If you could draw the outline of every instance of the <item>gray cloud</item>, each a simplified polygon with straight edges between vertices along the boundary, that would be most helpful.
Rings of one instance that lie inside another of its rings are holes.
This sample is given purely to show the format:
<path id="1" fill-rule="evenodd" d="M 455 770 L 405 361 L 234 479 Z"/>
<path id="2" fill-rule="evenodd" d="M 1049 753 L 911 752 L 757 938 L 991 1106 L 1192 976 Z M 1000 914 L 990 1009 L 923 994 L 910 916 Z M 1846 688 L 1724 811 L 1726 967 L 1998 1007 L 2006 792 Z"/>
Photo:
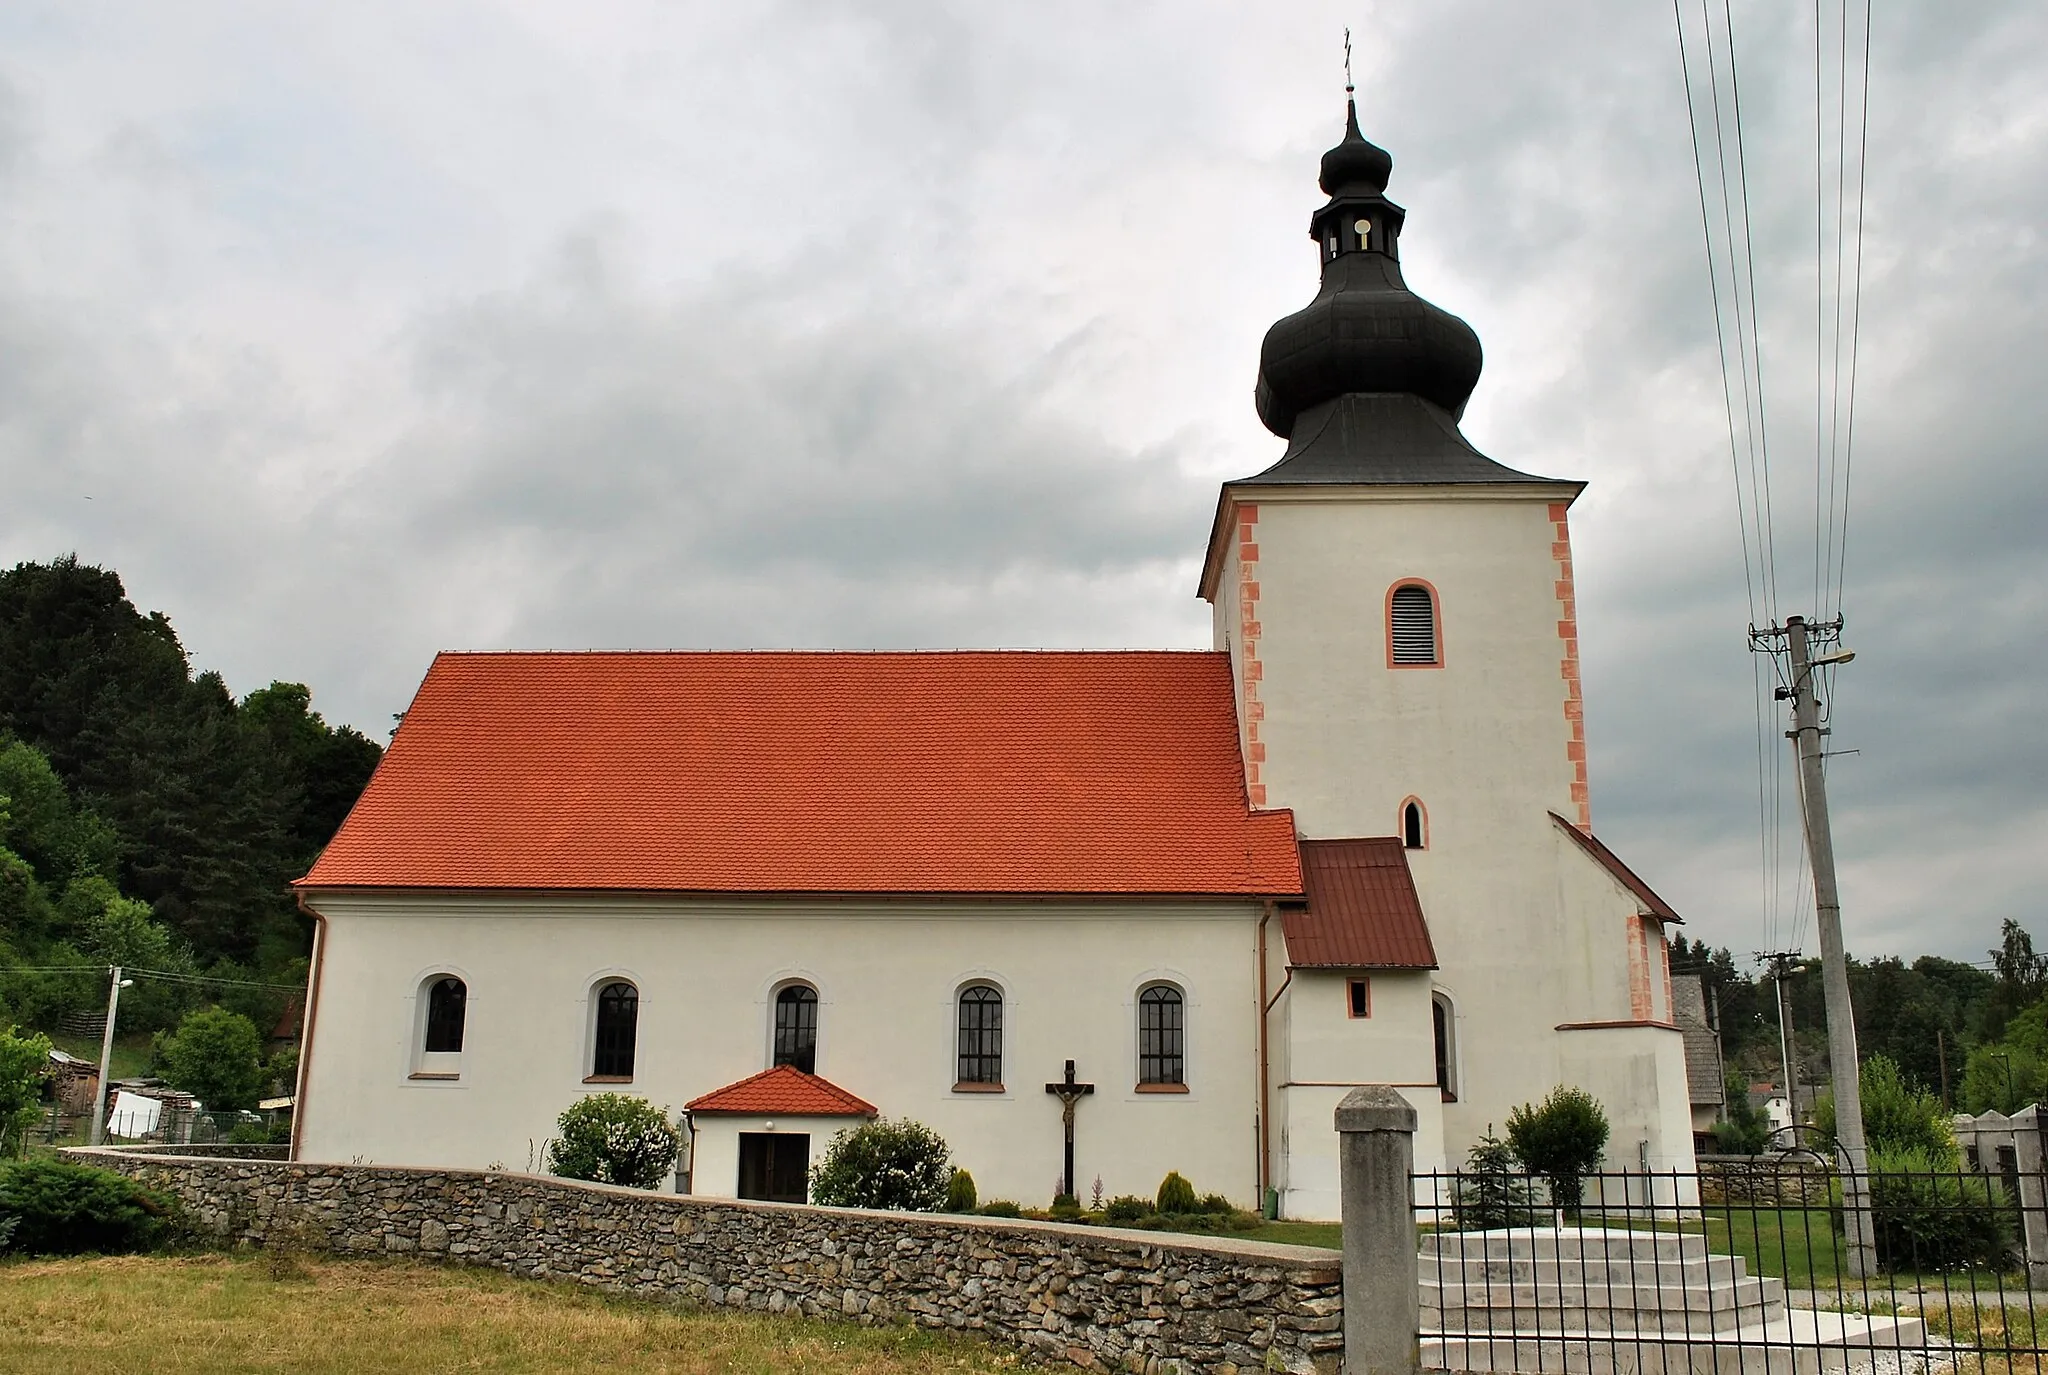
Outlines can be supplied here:
<path id="1" fill-rule="evenodd" d="M 1336 131 L 1335 33 L 1357 26 L 1365 123 L 1395 154 L 1410 281 L 1479 328 L 1489 359 L 1467 432 L 1505 463 L 1592 481 L 1574 516 L 1597 824 L 1712 939 L 1745 951 L 1797 933 L 1791 877 L 1767 927 L 1758 871 L 1757 735 L 1741 556 L 1670 15 L 1617 0 L 1534 6 L 1469 1 L 1369 14 L 1307 4 L 1281 22 L 1231 6 L 655 6 L 600 15 L 558 8 L 133 11 L 118 39 L 71 11 L 0 32 L 0 559 L 79 554 L 112 565 L 241 691 L 275 676 L 308 680 L 331 715 L 381 730 L 440 646 L 1200 644 L 1207 631 L 1191 588 L 1217 480 L 1265 467 L 1277 450 L 1248 405 L 1261 333 L 1313 292 L 1313 166 Z M 1864 344 L 1846 606 L 1859 661 L 1840 675 L 1833 768 L 1852 947 L 1977 955 L 2003 916 L 2037 917 L 2048 882 L 2048 759 L 2031 711 L 2048 654 L 2048 481 L 2040 459 L 2048 18 L 2020 3 L 1886 10 L 1876 38 Z M 1812 468 L 1810 50 L 1792 15 L 1739 8 L 1786 610 L 1808 609 Z"/>

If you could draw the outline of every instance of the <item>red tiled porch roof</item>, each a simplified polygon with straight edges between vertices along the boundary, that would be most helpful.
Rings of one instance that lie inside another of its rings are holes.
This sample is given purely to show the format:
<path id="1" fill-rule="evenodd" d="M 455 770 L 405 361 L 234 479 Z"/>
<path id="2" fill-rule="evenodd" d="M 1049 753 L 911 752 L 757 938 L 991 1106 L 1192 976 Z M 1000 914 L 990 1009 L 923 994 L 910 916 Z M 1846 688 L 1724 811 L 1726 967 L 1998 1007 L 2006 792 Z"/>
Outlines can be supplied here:
<path id="1" fill-rule="evenodd" d="M 1433 969 L 1439 965 L 1402 842 L 1397 838 L 1301 840 L 1300 848 L 1307 906 L 1282 908 L 1288 963 L 1300 967 Z"/>
<path id="2" fill-rule="evenodd" d="M 758 1116 L 878 1116 L 877 1109 L 866 1101 L 820 1077 L 805 1073 L 790 1065 L 780 1065 L 703 1095 L 685 1105 L 692 1113 Z"/>

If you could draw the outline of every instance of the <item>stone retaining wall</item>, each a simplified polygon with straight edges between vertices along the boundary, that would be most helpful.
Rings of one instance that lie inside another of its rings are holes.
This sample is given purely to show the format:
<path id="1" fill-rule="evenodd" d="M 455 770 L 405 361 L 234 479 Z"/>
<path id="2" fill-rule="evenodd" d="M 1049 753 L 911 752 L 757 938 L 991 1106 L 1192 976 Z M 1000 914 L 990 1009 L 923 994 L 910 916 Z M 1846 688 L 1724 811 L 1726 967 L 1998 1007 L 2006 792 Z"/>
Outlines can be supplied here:
<path id="1" fill-rule="evenodd" d="M 1831 1200 L 1833 1172 L 1822 1163 L 1804 1156 L 1699 1156 L 1697 1161 L 1701 1201 L 1706 1204 L 1813 1207 L 1827 1206 Z"/>
<path id="2" fill-rule="evenodd" d="M 694 1199 L 522 1174 L 199 1158 L 133 1153 L 118 1149 L 68 1151 L 75 1159 L 124 1172 L 179 1198 L 196 1226 L 234 1244 L 307 1246 L 346 1255 L 421 1256 L 705 1305 L 968 1330 L 1087 1368 L 1146 1372 L 1339 1371 L 1343 1344 L 1341 1258 L 1336 1252 L 1242 1241 L 1001 1219 L 875 1212 Z"/>

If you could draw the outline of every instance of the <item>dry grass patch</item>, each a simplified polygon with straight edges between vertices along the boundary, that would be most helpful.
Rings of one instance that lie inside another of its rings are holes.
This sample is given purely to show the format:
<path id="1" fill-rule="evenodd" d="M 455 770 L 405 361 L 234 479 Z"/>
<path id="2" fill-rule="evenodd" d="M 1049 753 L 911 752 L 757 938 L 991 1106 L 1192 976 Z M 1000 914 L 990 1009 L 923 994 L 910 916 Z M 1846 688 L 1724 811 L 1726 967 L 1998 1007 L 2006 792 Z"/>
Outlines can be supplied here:
<path id="1" fill-rule="evenodd" d="M 163 1375 L 232 1375 L 242 1371 L 348 1375 L 371 1372 L 565 1372 L 830 1372 L 834 1375 L 918 1375 L 1015 1369 L 1019 1358 L 979 1342 L 901 1328 L 870 1329 L 790 1318 L 687 1311 L 567 1285 L 517 1279 L 494 1271 L 311 1259 L 277 1273 L 259 1259 L 209 1256 L 189 1258 L 132 1257 L 0 1265 L 0 1370 L 34 1370 L 43 1375 L 102 1375 L 109 1370 L 148 1370 Z"/>

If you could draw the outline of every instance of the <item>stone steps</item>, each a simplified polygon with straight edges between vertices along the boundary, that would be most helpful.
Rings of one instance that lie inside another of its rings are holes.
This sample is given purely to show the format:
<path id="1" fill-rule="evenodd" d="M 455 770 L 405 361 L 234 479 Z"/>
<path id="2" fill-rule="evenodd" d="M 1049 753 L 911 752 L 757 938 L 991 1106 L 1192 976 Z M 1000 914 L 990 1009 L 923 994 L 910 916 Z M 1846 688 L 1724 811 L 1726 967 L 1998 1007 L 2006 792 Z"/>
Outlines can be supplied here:
<path id="1" fill-rule="evenodd" d="M 1924 1322 L 1916 1318 L 1873 1317 L 1792 1309 L 1774 1319 L 1710 1337 L 1675 1335 L 1578 1334 L 1557 1330 L 1491 1336 L 1466 1334 L 1425 1334 L 1421 1342 L 1421 1363 L 1425 1369 L 1479 1372 L 1540 1372 L 1544 1375 L 1831 1375 L 1835 1372 L 1886 1375 L 1942 1375 L 1956 1369 L 1955 1352 L 1929 1339 Z"/>
<path id="2" fill-rule="evenodd" d="M 1716 1333 L 1782 1316 L 1787 1309 L 1782 1281 L 1744 1277 L 1712 1286 L 1628 1285 L 1437 1285 L 1425 1279 L 1421 1288 L 1422 1317 L 1426 1330 L 1506 1333 L 1532 1326 L 1586 1331 Z"/>

